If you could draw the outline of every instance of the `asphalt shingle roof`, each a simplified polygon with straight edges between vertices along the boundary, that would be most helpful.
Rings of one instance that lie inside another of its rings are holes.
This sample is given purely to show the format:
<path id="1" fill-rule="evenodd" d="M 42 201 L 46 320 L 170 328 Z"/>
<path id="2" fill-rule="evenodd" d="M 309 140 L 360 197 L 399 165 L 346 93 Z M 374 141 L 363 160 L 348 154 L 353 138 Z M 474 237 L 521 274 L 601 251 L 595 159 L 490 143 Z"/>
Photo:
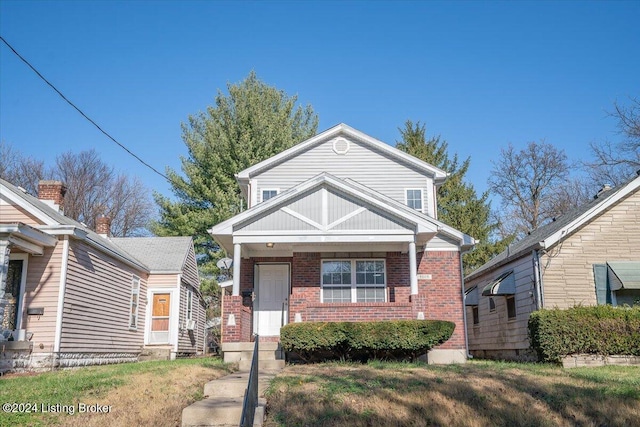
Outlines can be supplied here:
<path id="1" fill-rule="evenodd" d="M 131 237 L 127 238 L 111 238 L 111 241 L 125 251 L 148 266 L 151 272 L 163 272 L 170 273 L 181 272 L 190 249 L 192 240 L 191 237 Z"/>
<path id="2" fill-rule="evenodd" d="M 502 252 L 480 267 L 469 274 L 465 280 L 475 277 L 491 268 L 500 264 L 509 258 L 521 253 L 529 249 L 533 250 L 538 243 L 546 239 L 569 224 L 594 207 L 604 202 L 634 180 L 639 178 L 635 175 L 633 178 L 618 186 L 600 193 L 590 201 L 560 216 L 553 221 L 533 231 L 528 235 L 520 240 L 510 245 L 509 248 Z"/>

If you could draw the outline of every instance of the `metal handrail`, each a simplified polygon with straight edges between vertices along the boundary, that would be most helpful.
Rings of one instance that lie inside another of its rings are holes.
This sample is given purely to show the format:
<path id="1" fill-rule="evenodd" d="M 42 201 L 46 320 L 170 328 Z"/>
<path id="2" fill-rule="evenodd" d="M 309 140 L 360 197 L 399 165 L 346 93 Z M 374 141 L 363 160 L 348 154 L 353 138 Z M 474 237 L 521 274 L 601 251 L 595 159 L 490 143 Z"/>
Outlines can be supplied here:
<path id="1" fill-rule="evenodd" d="M 259 350 L 259 335 L 256 334 L 253 354 L 249 376 L 248 385 L 244 395 L 242 412 L 240 424 L 240 427 L 249 427 L 253 426 L 254 420 L 255 410 L 258 404 L 258 372 Z"/>

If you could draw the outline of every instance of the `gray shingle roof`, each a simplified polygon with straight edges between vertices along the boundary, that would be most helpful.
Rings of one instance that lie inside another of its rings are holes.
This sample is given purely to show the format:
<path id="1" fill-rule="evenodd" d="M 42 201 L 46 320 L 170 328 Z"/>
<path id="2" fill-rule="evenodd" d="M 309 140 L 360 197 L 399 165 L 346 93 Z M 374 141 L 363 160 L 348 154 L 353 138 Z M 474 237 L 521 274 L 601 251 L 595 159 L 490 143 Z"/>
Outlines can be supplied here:
<path id="1" fill-rule="evenodd" d="M 122 249 L 118 246 L 112 243 L 112 241 L 101 236 L 83 224 L 64 215 L 46 203 L 34 196 L 23 191 L 19 188 L 4 180 L 0 179 L 1 184 L 14 194 L 39 210 L 59 224 L 76 227 L 81 230 L 87 233 L 87 239 L 100 246 L 107 252 L 111 252 L 120 257 L 124 258 L 137 265 L 144 271 L 149 269 L 138 259 Z"/>
<path id="2" fill-rule="evenodd" d="M 617 193 L 633 181 L 640 178 L 635 176 L 626 182 L 614 188 L 599 193 L 597 197 L 586 203 L 568 212 L 557 218 L 552 222 L 541 227 L 533 231 L 527 236 L 509 246 L 509 248 L 497 255 L 489 261 L 468 275 L 464 280 L 468 280 L 479 275 L 483 272 L 487 271 L 510 260 L 518 257 L 524 252 L 533 250 L 540 243 L 571 223 L 585 213 L 596 206 L 607 201 L 611 197 Z"/>
<path id="3" fill-rule="evenodd" d="M 182 271 L 186 259 L 192 244 L 192 237 L 130 237 L 128 238 L 110 238 L 113 243 L 145 264 L 153 272 L 177 273 Z"/>

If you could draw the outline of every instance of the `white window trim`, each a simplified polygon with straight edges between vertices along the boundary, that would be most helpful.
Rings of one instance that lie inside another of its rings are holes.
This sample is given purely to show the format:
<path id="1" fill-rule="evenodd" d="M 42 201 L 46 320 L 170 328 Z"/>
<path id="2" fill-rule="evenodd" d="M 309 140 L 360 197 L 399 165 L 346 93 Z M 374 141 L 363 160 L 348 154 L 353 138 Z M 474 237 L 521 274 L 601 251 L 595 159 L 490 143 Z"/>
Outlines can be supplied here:
<path id="1" fill-rule="evenodd" d="M 322 259 L 320 271 L 321 293 L 320 291 L 321 302 L 324 303 L 324 293 L 323 291 L 325 287 L 329 288 L 334 287 L 346 287 L 346 284 L 330 284 L 324 285 L 323 280 L 322 264 L 325 262 L 351 262 L 351 282 L 349 285 L 351 288 L 351 301 L 348 303 L 362 303 L 357 301 L 357 289 L 360 287 L 378 287 L 384 289 L 384 301 L 379 302 L 387 302 L 387 287 L 388 283 L 387 279 L 386 262 L 386 258 L 348 258 L 346 259 Z M 384 284 L 378 285 L 362 285 L 358 286 L 356 283 L 356 263 L 359 261 L 382 261 L 384 266 Z"/>
<path id="2" fill-rule="evenodd" d="M 132 276 L 131 291 L 131 295 L 129 309 L 130 307 L 129 330 L 137 330 L 139 323 L 140 299 L 140 288 L 141 282 L 140 277 L 134 275 Z M 137 295 L 135 313 L 135 315 L 134 314 L 131 309 L 134 303 L 134 295 Z M 134 315 L 135 317 L 135 324 L 132 326 L 132 322 Z"/>
<path id="3" fill-rule="evenodd" d="M 408 191 L 419 191 L 420 193 L 421 207 L 420 209 L 414 209 L 416 210 L 424 213 L 425 203 L 425 191 L 421 188 L 405 188 L 404 192 L 405 198 L 405 205 L 409 207 L 408 202 L 409 200 L 408 195 Z"/>
<path id="4" fill-rule="evenodd" d="M 186 308 L 185 316 L 185 320 L 188 321 L 193 320 L 193 293 L 191 289 L 187 289 Z"/>
<path id="5" fill-rule="evenodd" d="M 280 192 L 279 188 L 261 188 L 260 191 L 260 201 L 262 202 L 266 201 L 264 199 L 264 192 L 270 192 L 275 191 L 277 196 Z M 276 196 L 271 196 L 274 197 Z"/>

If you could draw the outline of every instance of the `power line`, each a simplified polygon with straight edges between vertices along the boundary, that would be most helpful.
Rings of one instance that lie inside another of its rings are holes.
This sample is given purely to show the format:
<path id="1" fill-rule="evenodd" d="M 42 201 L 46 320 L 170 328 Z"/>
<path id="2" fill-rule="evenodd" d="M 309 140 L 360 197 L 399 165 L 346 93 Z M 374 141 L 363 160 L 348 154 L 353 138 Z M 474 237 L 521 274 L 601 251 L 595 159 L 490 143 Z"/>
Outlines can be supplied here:
<path id="1" fill-rule="evenodd" d="M 50 82 L 33 66 L 21 55 L 0 35 L 0 40 L 22 61 L 41 79 L 49 86 L 65 101 L 108 138 L 145 166 L 171 183 L 171 180 L 165 175 L 146 162 L 134 153 L 104 130 L 93 120 L 89 117 L 60 91 Z"/>

